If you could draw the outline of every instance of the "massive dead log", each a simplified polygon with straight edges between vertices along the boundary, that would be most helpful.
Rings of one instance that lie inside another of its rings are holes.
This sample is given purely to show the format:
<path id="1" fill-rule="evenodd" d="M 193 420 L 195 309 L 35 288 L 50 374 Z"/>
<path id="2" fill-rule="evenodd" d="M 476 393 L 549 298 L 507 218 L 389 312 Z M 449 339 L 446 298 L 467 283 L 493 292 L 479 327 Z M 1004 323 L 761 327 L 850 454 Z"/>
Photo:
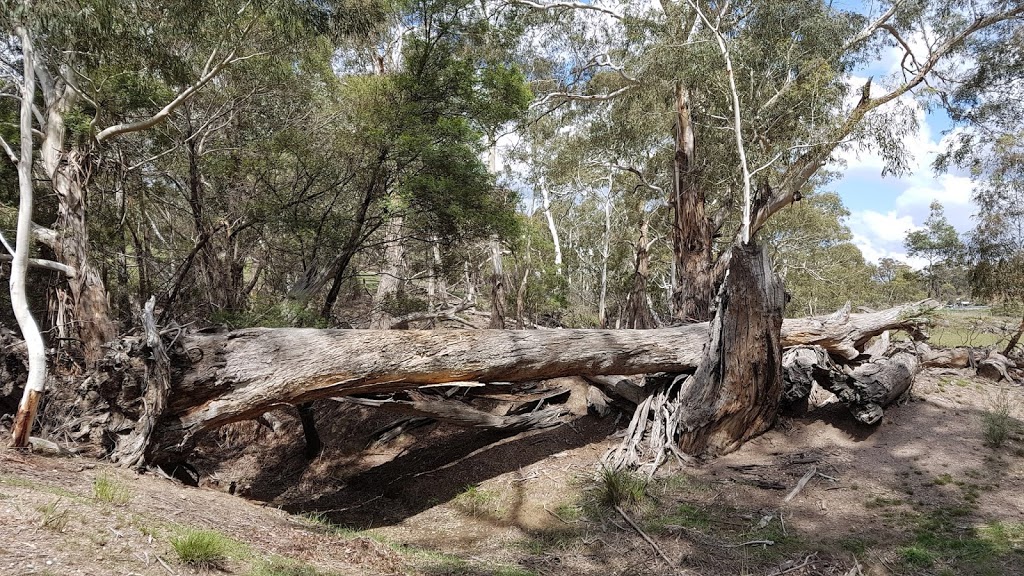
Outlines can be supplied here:
<path id="1" fill-rule="evenodd" d="M 920 366 L 920 351 L 911 345 L 905 344 L 889 349 L 886 353 L 877 355 L 862 363 L 838 366 L 822 347 L 798 347 L 787 350 L 783 357 L 783 377 L 785 384 L 784 400 L 792 404 L 798 404 L 808 398 L 815 383 L 833 394 L 848 407 L 856 420 L 866 424 L 874 424 L 880 421 L 883 415 L 883 408 L 898 399 L 909 389 Z"/>
<path id="2" fill-rule="evenodd" d="M 678 429 L 680 448 L 686 453 L 696 455 L 715 455 L 735 450 L 745 441 L 767 430 L 774 423 L 782 391 L 781 368 L 781 333 L 784 293 L 781 281 L 772 272 L 765 251 L 752 245 L 733 248 L 727 280 L 720 291 L 718 309 L 713 320 L 709 347 L 695 374 L 683 383 L 678 400 L 680 415 Z"/>
<path id="3" fill-rule="evenodd" d="M 784 294 L 781 283 L 771 271 L 763 251 L 753 245 L 732 248 L 728 277 L 719 291 L 717 310 L 712 323 L 708 348 L 694 375 L 678 377 L 639 404 L 622 443 L 605 457 L 605 464 L 612 468 L 631 468 L 649 459 L 657 470 L 667 452 L 682 458 L 692 456 L 713 456 L 734 450 L 748 439 L 767 430 L 775 419 L 782 392 L 780 335 Z"/>
<path id="4" fill-rule="evenodd" d="M 222 333 L 196 333 L 179 335 L 170 350 L 171 392 L 166 412 L 151 438 L 156 444 L 150 454 L 179 455 L 188 451 L 195 434 L 230 422 L 253 418 L 279 404 L 297 404 L 327 397 L 392 392 L 457 381 L 525 381 L 567 376 L 617 375 L 692 371 L 699 364 L 709 337 L 708 323 L 653 330 L 529 330 L 381 331 L 254 328 Z M 783 322 L 782 346 L 814 342 L 844 351 L 885 330 L 916 327 L 921 313 L 934 306 L 928 301 L 882 312 Z M 116 368 L 130 363 L 121 356 L 109 365 Z"/>

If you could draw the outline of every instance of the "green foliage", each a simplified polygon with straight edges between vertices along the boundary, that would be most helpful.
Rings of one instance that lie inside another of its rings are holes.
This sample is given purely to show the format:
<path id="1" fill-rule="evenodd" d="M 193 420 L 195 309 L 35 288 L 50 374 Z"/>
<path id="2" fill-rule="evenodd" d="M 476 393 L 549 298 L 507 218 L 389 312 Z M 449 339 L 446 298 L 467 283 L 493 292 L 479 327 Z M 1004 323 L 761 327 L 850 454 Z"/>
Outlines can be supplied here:
<path id="1" fill-rule="evenodd" d="M 93 484 L 93 494 L 94 498 L 102 502 L 118 506 L 122 506 L 128 503 L 132 499 L 132 494 L 130 489 L 115 478 L 105 475 L 98 476 Z"/>
<path id="2" fill-rule="evenodd" d="M 930 213 L 923 230 L 914 230 L 907 233 L 905 244 L 909 256 L 922 257 L 929 261 L 925 272 L 928 277 L 929 297 L 942 298 L 941 287 L 944 279 L 948 277 L 956 259 L 963 253 L 963 245 L 955 228 L 947 222 L 942 204 L 934 200 L 930 206 Z"/>
<path id="3" fill-rule="evenodd" d="M 986 445 L 995 448 L 1000 448 L 1009 438 L 1016 428 L 1016 421 L 1011 415 L 1013 405 L 1008 395 L 1002 394 L 995 402 L 993 406 L 982 415 L 983 433 Z"/>
<path id="4" fill-rule="evenodd" d="M 239 545 L 219 532 L 208 530 L 187 529 L 180 534 L 171 538 L 170 542 L 177 555 L 180 562 L 194 568 L 203 569 L 222 569 L 232 552 Z"/>
<path id="5" fill-rule="evenodd" d="M 852 234 L 843 221 L 850 214 L 836 193 L 809 193 L 797 204 L 781 213 L 768 224 L 762 235 L 769 247 L 773 267 L 783 280 L 791 299 L 787 306 L 787 314 L 791 316 L 813 315 L 836 310 L 849 301 L 855 304 L 870 304 L 877 296 L 877 289 L 872 278 L 874 271 L 864 260 L 859 250 L 851 243 Z"/>
<path id="6" fill-rule="evenodd" d="M 643 505 L 647 498 L 648 480 L 642 476 L 629 470 L 603 468 L 598 476 L 594 491 L 594 497 L 597 504 L 610 508 L 616 506 L 631 508 L 637 508 Z"/>

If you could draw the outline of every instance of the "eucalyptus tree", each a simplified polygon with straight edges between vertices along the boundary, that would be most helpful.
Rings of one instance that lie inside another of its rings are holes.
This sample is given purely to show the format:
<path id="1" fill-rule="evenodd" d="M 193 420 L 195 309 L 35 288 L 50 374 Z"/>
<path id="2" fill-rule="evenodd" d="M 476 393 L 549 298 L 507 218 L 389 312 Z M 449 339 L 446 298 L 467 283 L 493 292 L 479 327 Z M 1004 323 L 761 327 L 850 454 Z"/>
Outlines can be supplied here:
<path id="1" fill-rule="evenodd" d="M 705 360 L 676 395 L 669 386 L 656 402 L 671 402 L 673 416 L 658 417 L 652 429 L 643 413 L 624 453 L 631 454 L 650 429 L 650 443 L 700 452 L 728 450 L 771 424 L 780 394 L 778 330 L 782 312 L 782 293 L 753 247 L 753 241 L 772 217 L 810 192 L 812 179 L 829 163 L 854 146 L 871 146 L 883 154 L 888 172 L 900 173 L 908 164 L 899 138 L 916 126 L 901 99 L 940 77 L 942 67 L 964 53 L 966 40 L 987 34 L 1024 15 L 1024 5 L 1004 0 L 955 3 L 897 1 L 880 5 L 880 13 L 861 14 L 815 0 L 716 2 L 682 0 L 677 2 L 594 4 L 528 2 L 544 12 L 569 20 L 597 19 L 624 40 L 583 57 L 571 51 L 562 59 L 580 74 L 553 74 L 539 104 L 546 107 L 607 108 L 628 111 L 614 129 L 625 140 L 622 167 L 670 193 L 675 266 L 674 313 L 680 321 L 703 320 L 712 314 L 712 294 L 728 273 Z M 856 79 L 857 67 L 891 48 L 902 58 L 899 69 L 883 78 Z M 569 25 L 565 36 L 586 50 L 593 46 L 592 37 Z M 591 113 L 575 130 L 586 139 L 599 124 Z M 742 367 L 727 363 L 726 356 L 750 358 Z M 648 122 L 658 128 L 637 130 Z M 734 267 L 733 254 L 742 258 Z"/>
<path id="2" fill-rule="evenodd" d="M 95 1 L 85 3 L 47 2 L 5 3 L 2 19 L 5 31 L 21 24 L 37 44 L 32 65 L 34 77 L 15 76 L 17 85 L 34 81 L 42 94 L 35 107 L 36 128 L 40 137 L 40 175 L 53 189 L 57 203 L 55 221 L 36 235 L 53 250 L 56 260 L 76 270 L 66 289 L 58 289 L 56 297 L 69 316 L 57 327 L 60 338 L 80 340 L 87 363 L 94 363 L 101 353 L 100 346 L 115 335 L 116 328 L 109 310 L 105 283 L 89 247 L 89 177 L 108 149 L 118 139 L 153 128 L 163 122 L 232 65 L 245 60 L 267 56 L 304 35 L 328 35 L 369 24 L 375 10 L 349 11 L 334 3 L 305 4 L 286 2 L 177 2 L 153 3 Z M 24 58 L 22 43 L 10 39 L 6 53 Z"/>
<path id="3" fill-rule="evenodd" d="M 937 98 L 956 124 L 949 147 L 936 163 L 938 169 L 962 168 L 968 171 L 974 182 L 973 200 L 979 209 L 974 229 L 966 236 L 968 279 L 975 295 L 1015 306 L 1024 301 L 1024 295 L 1021 291 L 1023 243 L 1021 203 L 1024 197 L 1024 105 L 1020 95 L 1024 90 L 1024 56 L 1019 48 L 1024 39 L 1024 21 L 1019 18 L 1003 22 L 989 33 L 968 39 L 966 64 L 946 70 L 946 82 L 936 87 Z M 1004 351 L 1008 354 L 1017 344 L 1024 329 L 1024 320 Z"/>
<path id="4" fill-rule="evenodd" d="M 963 245 L 956 230 L 946 219 L 943 206 L 937 201 L 933 201 L 930 206 L 930 212 L 923 229 L 908 231 L 905 240 L 905 246 L 910 256 L 924 258 L 928 263 L 925 272 L 928 283 L 928 293 L 930 297 L 940 298 L 943 281 L 948 277 L 963 249 Z"/>
<path id="5" fill-rule="evenodd" d="M 87 366 L 93 366 L 103 353 L 101 346 L 116 334 L 116 326 L 109 307 L 106 283 L 90 246 L 90 177 L 110 156 L 109 149 L 119 139 L 145 132 L 164 122 L 219 77 L 224 70 L 239 62 L 267 56 L 299 38 L 314 36 L 328 37 L 371 24 L 376 8 L 363 4 L 364 10 L 341 10 L 340 4 L 276 2 L 183 2 L 143 3 L 99 1 L 85 3 L 4 1 L 0 15 L 4 45 L 0 52 L 5 94 L 10 95 L 16 89 L 26 96 L 38 91 L 40 96 L 22 104 L 30 106 L 32 123 L 22 124 L 18 136 L 24 148 L 38 139 L 39 162 L 32 167 L 38 179 L 53 191 L 56 215 L 52 223 L 34 228 L 34 237 L 45 245 L 67 272 L 67 284 L 55 289 L 56 333 L 60 342 L 78 341 Z M 24 193 L 19 218 L 32 218 L 32 206 L 24 204 Z"/>
<path id="6" fill-rule="evenodd" d="M 773 268 L 785 284 L 790 300 L 787 304 L 787 314 L 791 316 L 814 315 L 840 308 L 849 300 L 854 306 L 872 304 L 875 296 L 873 281 L 874 269 L 866 263 L 858 248 L 851 242 L 853 237 L 844 220 L 849 214 L 838 195 L 831 192 L 816 192 L 806 195 L 799 204 L 781 213 L 767 224 L 762 233 L 771 258 Z"/>
<path id="7" fill-rule="evenodd" d="M 604 106 L 623 111 L 614 127 L 634 156 L 620 162 L 666 190 L 673 207 L 676 263 L 676 317 L 703 319 L 710 313 L 711 288 L 724 276 L 731 239 L 742 242 L 759 231 L 773 215 L 807 194 L 807 183 L 831 160 L 854 145 L 869 145 L 883 152 L 890 172 L 905 170 L 905 151 L 898 145 L 900 135 L 913 128 L 913 119 L 900 104 L 900 98 L 939 77 L 945 66 L 964 52 L 966 40 L 985 35 L 1010 46 L 998 28 L 1021 17 L 1022 7 L 1013 2 L 968 2 L 951 7 L 929 2 L 882 4 L 880 13 L 867 15 L 815 1 L 713 3 L 684 0 L 657 4 L 540 5 L 563 19 L 600 19 L 604 28 L 617 30 L 624 43 L 603 46 L 588 57 L 570 52 L 582 74 L 554 76 L 542 101 L 546 106 L 593 107 Z M 855 79 L 856 67 L 877 57 L 884 50 L 896 50 L 902 58 L 901 69 L 883 78 Z M 580 50 L 594 49 L 592 39 L 579 40 Z M 580 35 L 570 25 L 566 38 Z M 647 159 L 656 148 L 665 152 Z M 715 244 L 716 236 L 730 240 Z M 907 42 L 921 36 L 926 42 Z"/>

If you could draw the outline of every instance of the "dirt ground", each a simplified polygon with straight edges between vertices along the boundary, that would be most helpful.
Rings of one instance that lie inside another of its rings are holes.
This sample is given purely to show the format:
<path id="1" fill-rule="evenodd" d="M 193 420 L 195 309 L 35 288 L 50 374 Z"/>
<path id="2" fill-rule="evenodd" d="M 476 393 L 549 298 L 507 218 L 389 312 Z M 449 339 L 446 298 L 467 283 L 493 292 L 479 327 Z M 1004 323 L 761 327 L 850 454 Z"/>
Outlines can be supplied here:
<path id="1" fill-rule="evenodd" d="M 0 574 L 102 575 L 231 574 L 311 576 L 333 574 L 513 575 L 784 574 L 1024 574 L 1024 388 L 981 380 L 966 371 L 930 369 L 919 375 L 909 400 L 888 410 L 880 427 L 857 426 L 840 407 L 829 406 L 800 417 L 783 417 L 774 429 L 734 453 L 701 466 L 664 466 L 631 503 L 624 501 L 618 510 L 598 503 L 611 483 L 630 480 L 601 474 L 598 462 L 629 418 L 586 416 L 559 428 L 510 437 L 429 425 L 408 431 L 386 445 L 366 447 L 372 433 L 392 419 L 330 402 L 317 405 L 318 423 L 326 448 L 320 458 L 307 462 L 297 418 L 286 410 L 275 414 L 271 427 L 248 422 L 223 428 L 195 454 L 202 487 L 190 488 L 154 474 L 138 475 L 91 460 L 0 451 Z M 225 559 L 210 572 L 182 564 L 171 543 L 192 528 L 217 531 L 230 543 Z M 1009 435 L 999 448 L 986 443 L 986 434 L 1004 428 Z M 808 482 L 790 502 L 784 500 L 803 477 Z"/>

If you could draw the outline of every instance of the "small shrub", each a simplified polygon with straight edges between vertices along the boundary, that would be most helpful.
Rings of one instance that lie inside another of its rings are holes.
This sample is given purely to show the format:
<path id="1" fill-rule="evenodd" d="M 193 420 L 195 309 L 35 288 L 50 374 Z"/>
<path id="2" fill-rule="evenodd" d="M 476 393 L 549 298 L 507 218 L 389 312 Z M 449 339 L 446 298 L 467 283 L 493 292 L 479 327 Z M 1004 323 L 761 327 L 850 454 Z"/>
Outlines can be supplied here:
<path id="1" fill-rule="evenodd" d="M 1014 422 L 1011 416 L 1011 403 L 1009 399 L 1006 395 L 1002 395 L 996 401 L 992 408 L 983 415 L 983 432 L 986 445 L 995 448 L 1001 447 L 1009 437 L 1014 427 Z"/>
<path id="2" fill-rule="evenodd" d="M 455 507 L 467 514 L 474 517 L 485 517 L 492 516 L 498 511 L 496 503 L 498 495 L 491 491 L 481 488 L 477 485 L 472 485 L 467 487 L 464 491 L 455 498 L 453 503 Z"/>
<path id="3" fill-rule="evenodd" d="M 596 497 L 597 503 L 606 507 L 623 506 L 637 508 L 646 500 L 648 481 L 644 477 L 629 471 L 603 468 L 597 482 Z"/>
<path id="4" fill-rule="evenodd" d="M 60 506 L 60 500 L 59 498 L 49 503 L 39 506 L 36 510 L 41 514 L 40 523 L 41 527 L 58 532 L 64 531 L 70 518 L 70 513 L 68 509 Z"/>
<path id="5" fill-rule="evenodd" d="M 170 542 L 181 562 L 193 568 L 206 569 L 221 569 L 228 558 L 229 552 L 233 546 L 233 542 L 225 536 L 215 531 L 188 529 L 178 536 L 172 538 Z"/>
<path id="6" fill-rule="evenodd" d="M 132 497 L 130 489 L 126 486 L 120 483 L 117 479 L 104 475 L 96 478 L 93 484 L 93 496 L 99 501 L 115 505 L 122 506 L 128 503 Z"/>

